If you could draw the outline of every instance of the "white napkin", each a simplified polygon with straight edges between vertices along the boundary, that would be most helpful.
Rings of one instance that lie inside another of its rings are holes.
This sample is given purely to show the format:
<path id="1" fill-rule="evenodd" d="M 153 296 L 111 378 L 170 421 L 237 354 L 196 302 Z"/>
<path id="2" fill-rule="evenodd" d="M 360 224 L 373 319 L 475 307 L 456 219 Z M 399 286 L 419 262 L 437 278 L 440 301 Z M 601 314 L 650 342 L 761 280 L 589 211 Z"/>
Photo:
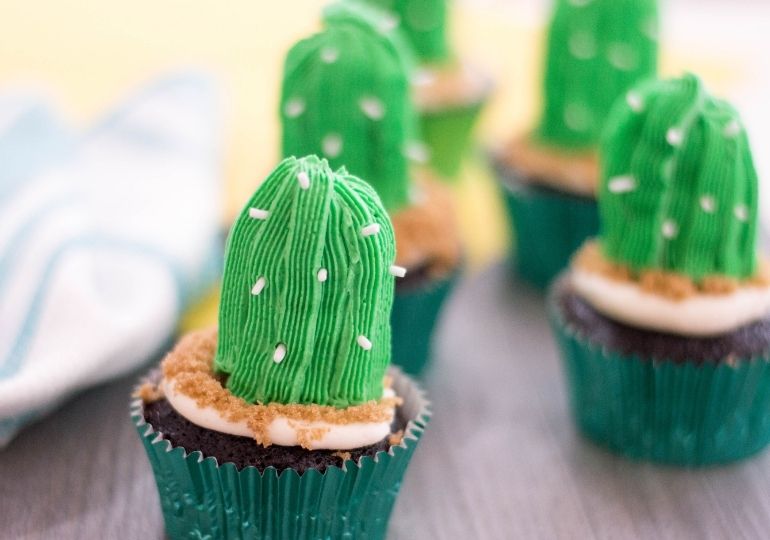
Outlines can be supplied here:
<path id="1" fill-rule="evenodd" d="M 23 95 L 0 95 L 0 446 L 6 445 L 22 426 L 52 409 L 76 391 L 126 373 L 150 359 L 169 341 L 182 309 L 216 279 L 221 261 L 219 242 L 221 171 L 218 97 L 210 80 L 196 74 L 184 74 L 164 79 L 131 98 L 94 129 L 80 137 L 67 128 L 41 99 Z"/>

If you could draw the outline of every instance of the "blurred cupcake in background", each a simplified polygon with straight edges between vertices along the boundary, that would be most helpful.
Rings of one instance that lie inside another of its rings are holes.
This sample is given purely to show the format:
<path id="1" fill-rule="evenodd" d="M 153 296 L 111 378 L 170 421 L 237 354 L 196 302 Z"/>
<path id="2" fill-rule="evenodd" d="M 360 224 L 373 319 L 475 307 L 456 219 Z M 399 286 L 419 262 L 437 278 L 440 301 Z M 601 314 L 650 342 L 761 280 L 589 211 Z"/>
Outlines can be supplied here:
<path id="1" fill-rule="evenodd" d="M 238 216 L 228 238 L 218 328 L 188 333 L 138 389 L 132 416 L 154 472 L 169 539 L 206 538 L 229 539 L 254 538 L 383 538 L 402 477 L 428 418 L 425 399 L 413 382 L 398 370 L 388 372 L 391 334 L 389 321 L 395 280 L 390 270 L 395 258 L 394 230 L 378 196 L 367 183 L 342 171 L 333 172 L 325 161 L 313 156 L 285 159 L 262 184 Z"/>
<path id="2" fill-rule="evenodd" d="M 286 57 L 281 103 L 283 156 L 320 154 L 335 168 L 343 166 L 353 174 L 365 178 L 377 191 L 393 221 L 397 242 L 397 255 L 391 272 L 398 277 L 392 318 L 393 334 L 393 362 L 414 375 L 423 372 L 430 355 L 430 342 L 440 309 L 456 281 L 460 259 L 460 247 L 451 194 L 428 170 L 412 161 L 421 146 L 416 116 L 410 97 L 408 77 L 410 70 L 409 55 L 397 33 L 388 33 L 384 12 L 363 4 L 345 3 L 329 7 L 325 13 L 325 27 L 321 32 L 296 44 Z"/>
<path id="3" fill-rule="evenodd" d="M 637 97 L 626 92 L 633 84 L 656 75 L 658 47 L 657 0 L 557 0 L 548 32 L 543 85 L 543 105 L 539 124 L 530 132 L 513 140 L 497 153 L 494 160 L 514 229 L 515 246 L 511 250 L 512 261 L 519 277 L 542 289 L 567 265 L 570 256 L 585 239 L 598 232 L 598 212 L 595 198 L 598 184 L 598 140 L 606 118 L 615 100 L 626 98 L 632 107 L 637 106 Z"/>
<path id="4" fill-rule="evenodd" d="M 581 430 L 586 436 L 627 456 L 692 466 L 734 461 L 761 450 L 770 440 L 770 268 L 766 259 L 757 255 L 758 199 L 757 177 L 743 124 L 730 104 L 709 95 L 695 76 L 640 85 L 630 94 L 633 98 L 618 104 L 609 120 L 603 143 L 600 192 L 601 236 L 586 243 L 573 259 L 570 270 L 551 288 L 550 305 L 553 327 L 562 351 L 573 412 Z"/>
<path id="5" fill-rule="evenodd" d="M 448 0 L 347 0 L 354 2 L 362 1 L 388 10 L 390 25 L 398 27 L 406 38 L 418 62 L 413 78 L 415 102 L 420 116 L 422 132 L 429 153 L 427 157 L 440 178 L 452 181 L 458 177 L 463 159 L 469 147 L 474 126 L 492 90 L 492 78 L 473 64 L 463 59 L 455 52 L 450 41 L 448 24 L 450 13 Z"/>

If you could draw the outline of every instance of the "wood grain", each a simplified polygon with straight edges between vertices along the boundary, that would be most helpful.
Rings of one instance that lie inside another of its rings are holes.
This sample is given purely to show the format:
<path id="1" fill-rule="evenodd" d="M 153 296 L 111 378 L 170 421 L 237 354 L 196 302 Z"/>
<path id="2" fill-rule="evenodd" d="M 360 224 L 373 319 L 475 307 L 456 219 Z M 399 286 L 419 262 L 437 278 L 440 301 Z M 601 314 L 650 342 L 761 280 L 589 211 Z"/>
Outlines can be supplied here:
<path id="1" fill-rule="evenodd" d="M 538 293 L 512 284 L 504 267 L 498 266 L 463 282 L 449 305 L 438 336 L 436 364 L 428 385 L 436 412 L 409 472 L 391 522 L 390 539 L 629 538 L 764 538 L 770 528 L 770 453 L 735 466 L 696 471 L 662 468 L 617 458 L 578 437 L 568 417 L 559 364 Z M 0 537 L 11 539 L 157 539 L 164 537 L 153 477 L 127 414 L 128 395 L 134 380 L 133 376 L 85 393 L 53 415 L 22 433 L 0 456 Z"/>

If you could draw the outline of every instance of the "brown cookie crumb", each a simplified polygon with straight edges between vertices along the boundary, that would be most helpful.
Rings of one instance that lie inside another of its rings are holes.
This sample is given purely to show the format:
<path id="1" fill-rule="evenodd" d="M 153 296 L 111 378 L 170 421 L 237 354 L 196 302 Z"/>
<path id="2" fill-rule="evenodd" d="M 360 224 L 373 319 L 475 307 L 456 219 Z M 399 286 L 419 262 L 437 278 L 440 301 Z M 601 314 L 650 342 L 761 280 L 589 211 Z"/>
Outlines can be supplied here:
<path id="1" fill-rule="evenodd" d="M 345 451 L 337 451 L 333 453 L 333 455 L 340 458 L 341 460 L 346 461 L 350 460 L 352 456 L 351 452 Z"/>
<path id="2" fill-rule="evenodd" d="M 609 260 L 602 251 L 597 241 L 591 240 L 583 245 L 573 258 L 572 263 L 573 267 L 602 275 L 613 280 L 638 284 L 645 291 L 675 300 L 682 300 L 699 294 L 718 295 L 729 294 L 744 286 L 754 286 L 765 287 L 770 286 L 770 265 L 766 259 L 761 259 L 757 273 L 750 278 L 742 281 L 732 277 L 718 275 L 705 277 L 698 281 L 679 273 L 660 270 L 652 270 L 634 271 L 626 266 Z"/>
<path id="3" fill-rule="evenodd" d="M 398 430 L 397 432 L 393 433 L 390 434 L 388 440 L 389 445 L 393 446 L 401 444 L 401 443 L 403 439 L 404 431 L 402 430 Z"/>
<path id="4" fill-rule="evenodd" d="M 152 403 L 161 399 L 164 397 L 162 389 L 151 382 L 144 382 L 133 392 L 133 397 L 141 399 L 144 404 Z"/>
<path id="5" fill-rule="evenodd" d="M 224 387 L 221 379 L 214 373 L 213 364 L 216 349 L 217 331 L 215 327 L 190 333 L 183 337 L 162 362 L 162 370 L 165 384 L 173 384 L 175 390 L 194 400 L 198 406 L 214 408 L 230 422 L 246 422 L 257 443 L 267 446 L 271 444 L 267 431 L 268 425 L 277 417 L 281 416 L 299 424 L 321 421 L 331 424 L 343 425 L 353 423 L 388 422 L 392 420 L 394 408 L 403 403 L 399 397 L 388 397 L 341 409 L 330 406 L 310 404 L 250 403 L 233 395 Z M 326 434 L 327 428 L 298 429 L 298 439 L 302 447 L 310 449 L 313 442 L 322 438 Z"/>

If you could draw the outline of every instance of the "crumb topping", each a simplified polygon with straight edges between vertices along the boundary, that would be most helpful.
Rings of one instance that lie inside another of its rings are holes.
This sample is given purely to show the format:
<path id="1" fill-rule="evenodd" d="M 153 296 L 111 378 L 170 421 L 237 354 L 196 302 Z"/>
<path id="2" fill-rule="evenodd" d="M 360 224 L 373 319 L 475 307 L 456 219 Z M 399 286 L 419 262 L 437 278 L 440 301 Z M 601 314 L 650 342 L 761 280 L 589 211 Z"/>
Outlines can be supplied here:
<path id="1" fill-rule="evenodd" d="M 431 277 L 441 277 L 451 272 L 459 262 L 460 256 L 459 230 L 455 218 L 452 196 L 448 188 L 429 176 L 427 172 L 421 171 L 414 183 L 416 191 L 412 204 L 393 214 L 392 219 L 397 244 L 396 265 L 412 269 L 428 263 Z"/>
<path id="2" fill-rule="evenodd" d="M 549 147 L 534 142 L 528 135 L 514 140 L 506 146 L 502 153 L 501 158 L 506 164 L 520 171 L 526 176 L 553 188 L 584 196 L 595 196 L 599 182 L 599 162 L 596 151 L 572 152 Z"/>
<path id="3" fill-rule="evenodd" d="M 645 291 L 675 300 L 682 300 L 699 294 L 718 295 L 730 294 L 743 286 L 754 286 L 765 287 L 770 286 L 770 261 L 761 257 L 758 272 L 751 278 L 743 281 L 727 276 L 709 276 L 697 281 L 683 274 L 655 269 L 636 272 L 626 266 L 609 260 L 603 253 L 597 241 L 587 241 L 575 255 L 572 262 L 573 267 L 602 275 L 613 280 L 638 284 Z"/>
<path id="4" fill-rule="evenodd" d="M 133 393 L 133 397 L 141 399 L 143 403 L 148 404 L 162 399 L 164 396 L 162 388 L 148 381 L 144 381 Z"/>
<path id="5" fill-rule="evenodd" d="M 403 439 L 404 431 L 402 430 L 398 430 L 398 431 L 389 435 L 388 441 L 391 446 L 400 445 Z"/>
<path id="6" fill-rule="evenodd" d="M 340 409 L 334 407 L 311 404 L 250 403 L 233 395 L 223 385 L 224 379 L 212 370 L 216 347 L 217 333 L 216 327 L 194 332 L 184 336 L 162 362 L 163 380 L 174 383 L 175 390 L 194 400 L 199 407 L 212 407 L 230 422 L 246 422 L 257 443 L 268 447 L 271 443 L 267 430 L 271 422 L 280 416 L 286 418 L 297 432 L 298 440 L 303 448 L 310 449 L 313 442 L 323 438 L 329 428 L 301 428 L 304 423 L 319 422 L 340 425 L 356 423 L 374 423 L 389 422 L 392 418 L 394 408 L 402 403 L 401 397 L 385 397 L 377 401 L 373 400 L 363 404 Z"/>

